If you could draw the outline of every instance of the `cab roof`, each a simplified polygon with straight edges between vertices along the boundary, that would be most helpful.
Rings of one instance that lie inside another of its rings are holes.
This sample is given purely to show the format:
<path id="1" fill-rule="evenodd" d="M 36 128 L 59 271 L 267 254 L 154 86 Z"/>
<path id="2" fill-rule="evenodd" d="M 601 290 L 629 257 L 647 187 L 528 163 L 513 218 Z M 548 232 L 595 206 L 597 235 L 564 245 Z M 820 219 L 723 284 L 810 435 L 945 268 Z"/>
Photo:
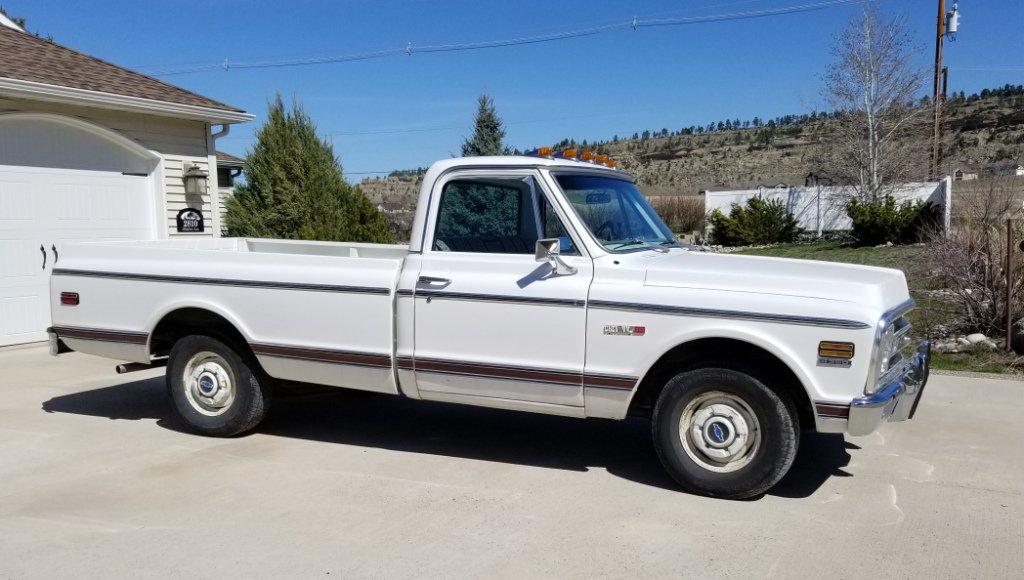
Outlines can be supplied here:
<path id="1" fill-rule="evenodd" d="M 436 162 L 428 169 L 427 176 L 443 173 L 454 168 L 478 166 L 483 167 L 513 167 L 517 166 L 556 167 L 591 170 L 621 176 L 627 175 L 624 171 L 610 168 L 599 164 L 557 157 L 549 157 L 525 155 L 508 155 L 506 156 L 494 156 L 460 157 L 441 160 Z"/>

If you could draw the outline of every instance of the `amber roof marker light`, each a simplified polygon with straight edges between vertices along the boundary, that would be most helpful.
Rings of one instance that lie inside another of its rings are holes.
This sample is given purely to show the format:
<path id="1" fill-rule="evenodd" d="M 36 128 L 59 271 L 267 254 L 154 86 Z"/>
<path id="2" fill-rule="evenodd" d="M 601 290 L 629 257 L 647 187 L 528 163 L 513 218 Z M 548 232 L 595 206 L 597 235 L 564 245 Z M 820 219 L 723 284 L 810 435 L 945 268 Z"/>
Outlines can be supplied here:
<path id="1" fill-rule="evenodd" d="M 527 151 L 522 155 L 536 157 L 542 157 L 551 159 L 558 158 L 605 166 L 611 169 L 616 169 L 618 165 L 617 161 L 605 155 L 599 155 L 593 152 L 587 151 L 580 152 L 577 148 L 568 148 L 557 152 L 551 147 L 544 146 Z"/>

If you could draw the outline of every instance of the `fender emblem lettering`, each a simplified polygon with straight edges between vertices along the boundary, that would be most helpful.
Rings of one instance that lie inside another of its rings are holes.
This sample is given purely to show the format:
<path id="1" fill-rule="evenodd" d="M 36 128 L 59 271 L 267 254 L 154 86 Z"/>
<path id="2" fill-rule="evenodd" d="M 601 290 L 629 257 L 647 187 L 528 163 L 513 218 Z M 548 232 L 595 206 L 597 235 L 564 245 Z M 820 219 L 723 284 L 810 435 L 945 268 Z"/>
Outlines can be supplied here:
<path id="1" fill-rule="evenodd" d="M 646 326 L 614 325 L 606 325 L 603 329 L 603 334 L 607 335 L 630 336 L 644 336 L 646 332 Z"/>

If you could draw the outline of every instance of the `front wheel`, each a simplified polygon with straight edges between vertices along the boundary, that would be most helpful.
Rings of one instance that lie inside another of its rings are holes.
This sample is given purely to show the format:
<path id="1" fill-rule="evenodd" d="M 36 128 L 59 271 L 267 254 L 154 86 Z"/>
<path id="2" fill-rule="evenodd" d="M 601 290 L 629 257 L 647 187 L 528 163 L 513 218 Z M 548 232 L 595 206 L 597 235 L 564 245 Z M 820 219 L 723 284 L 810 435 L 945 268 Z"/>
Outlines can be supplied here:
<path id="1" fill-rule="evenodd" d="M 166 379 L 168 391 L 176 412 L 192 429 L 205 435 L 220 436 L 232 436 L 252 429 L 264 418 L 270 402 L 269 379 L 262 376 L 256 364 L 249 362 L 227 344 L 208 336 L 192 335 L 179 339 L 172 349 L 168 361 Z"/>
<path id="2" fill-rule="evenodd" d="M 726 368 L 705 368 L 680 373 L 667 382 L 656 404 L 652 420 L 652 431 L 655 448 L 667 472 L 686 490 L 714 497 L 740 499 L 760 495 L 769 489 L 785 475 L 795 459 L 799 438 L 798 415 L 790 397 L 777 393 L 749 374 Z"/>

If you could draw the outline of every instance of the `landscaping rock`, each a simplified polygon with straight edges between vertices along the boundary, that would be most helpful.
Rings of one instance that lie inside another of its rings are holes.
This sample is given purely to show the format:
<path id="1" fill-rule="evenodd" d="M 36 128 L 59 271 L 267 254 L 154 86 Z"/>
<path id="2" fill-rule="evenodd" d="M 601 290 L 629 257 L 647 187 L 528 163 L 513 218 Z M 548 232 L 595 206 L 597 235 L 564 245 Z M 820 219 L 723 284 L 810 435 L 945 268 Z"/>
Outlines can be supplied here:
<path id="1" fill-rule="evenodd" d="M 976 344 L 984 342 L 988 338 L 984 334 L 980 333 L 976 333 L 965 336 L 966 340 L 971 344 Z"/>
<path id="2" fill-rule="evenodd" d="M 991 339 L 986 338 L 986 339 L 977 344 L 982 346 L 986 349 L 992 351 L 998 350 L 999 346 L 996 342 Z"/>
<path id="3" fill-rule="evenodd" d="M 963 337 L 958 337 L 956 340 L 957 343 L 962 346 L 969 346 L 972 344 L 967 338 Z"/>
<path id="4" fill-rule="evenodd" d="M 933 351 L 939 353 L 955 353 L 960 352 L 961 346 L 952 340 L 946 340 L 935 343 L 933 346 Z"/>

